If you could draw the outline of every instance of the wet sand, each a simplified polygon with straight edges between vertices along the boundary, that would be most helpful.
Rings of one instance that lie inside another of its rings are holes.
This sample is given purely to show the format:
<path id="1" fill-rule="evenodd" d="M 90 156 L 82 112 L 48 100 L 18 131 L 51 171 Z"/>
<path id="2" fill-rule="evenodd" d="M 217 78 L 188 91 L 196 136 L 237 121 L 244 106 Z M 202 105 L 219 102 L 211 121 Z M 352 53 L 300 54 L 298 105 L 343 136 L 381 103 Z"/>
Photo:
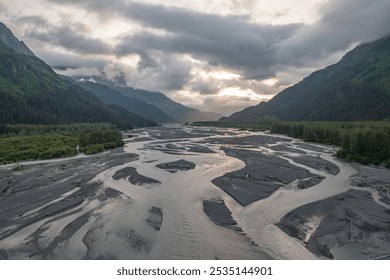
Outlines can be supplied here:
<path id="1" fill-rule="evenodd" d="M 222 200 L 217 201 L 213 200 L 209 200 L 207 201 L 203 201 L 203 209 L 207 216 L 208 215 L 211 220 L 218 225 L 224 226 L 229 228 L 238 229 L 236 221 L 233 219 L 232 214 L 228 208 L 226 206 Z"/>
<path id="2" fill-rule="evenodd" d="M 337 165 L 328 161 L 318 157 L 308 156 L 301 156 L 297 157 L 289 157 L 295 162 L 308 166 L 317 170 L 319 170 L 327 172 L 333 175 L 337 175 L 340 171 Z"/>
<path id="3" fill-rule="evenodd" d="M 390 213 L 390 173 L 388 169 L 351 164 L 334 158 L 335 148 L 307 143 L 284 136 L 219 128 L 200 128 L 177 125 L 135 130 L 132 138 L 125 139 L 125 148 L 91 156 L 24 163 L 20 166 L 14 165 L 0 166 L 0 259 L 325 259 L 383 259 L 390 255 L 388 222 Z"/>
<path id="4" fill-rule="evenodd" d="M 158 231 L 160 230 L 163 219 L 163 214 L 161 210 L 161 208 L 155 207 L 151 207 L 148 212 L 149 212 L 149 215 L 147 219 L 146 218 L 146 222 L 152 226 L 154 230 Z"/>
<path id="5" fill-rule="evenodd" d="M 57 246 L 67 240 L 87 222 L 90 213 L 82 210 L 82 206 L 93 200 L 106 203 L 120 195 L 116 190 L 105 188 L 101 182 L 90 182 L 96 175 L 109 169 L 136 159 L 137 155 L 123 152 L 122 148 L 98 155 L 65 160 L 61 162 L 53 161 L 47 161 L 43 163 L 27 163 L 18 166 L 18 172 L 10 165 L 5 167 L 1 172 L 1 183 L 7 182 L 7 192 L 3 193 L 0 199 L 0 244 L 3 254 L 14 258 L 21 254 L 33 258 L 48 258 Z M 53 240 L 43 246 L 37 244 L 47 225 L 71 217 L 76 219 L 65 226 Z M 8 237 L 17 236 L 26 229 L 36 227 L 31 233 L 24 237 L 24 241 L 19 244 L 5 244 L 1 242 Z"/>
<path id="6" fill-rule="evenodd" d="M 250 150 L 246 150 L 226 148 L 221 148 L 227 155 L 238 158 L 244 161 L 246 165 L 243 169 L 227 174 L 211 181 L 216 185 L 236 199 L 242 206 L 246 206 L 257 200 L 265 198 L 269 196 L 281 187 L 285 187 L 289 184 L 296 180 L 300 181 L 305 178 L 305 186 L 308 187 L 318 181 L 306 180 L 316 176 L 305 169 L 292 165 L 286 160 L 276 156 Z"/>
<path id="7" fill-rule="evenodd" d="M 285 215 L 277 225 L 289 235 L 299 239 L 305 243 L 307 248 L 314 253 L 331 259 L 335 258 L 340 259 L 373 259 L 388 254 L 390 247 L 390 226 L 388 222 L 390 219 L 390 210 L 374 202 L 369 192 L 354 190 L 350 190 L 345 193 L 316 202 L 305 205 L 294 210 Z M 342 249 L 347 246 L 350 248 L 346 250 Z"/>
<path id="8" fill-rule="evenodd" d="M 157 185 L 161 184 L 161 182 L 152 178 L 147 177 L 142 175 L 138 173 L 136 168 L 132 167 L 127 167 L 117 171 L 112 177 L 114 180 L 127 179 L 131 184 L 136 185 Z"/>
<path id="9" fill-rule="evenodd" d="M 180 171 L 185 171 L 190 170 L 195 168 L 197 166 L 193 163 L 185 160 L 180 160 L 172 162 L 164 163 L 156 165 L 158 168 L 166 170 L 167 172 L 174 173 Z"/>

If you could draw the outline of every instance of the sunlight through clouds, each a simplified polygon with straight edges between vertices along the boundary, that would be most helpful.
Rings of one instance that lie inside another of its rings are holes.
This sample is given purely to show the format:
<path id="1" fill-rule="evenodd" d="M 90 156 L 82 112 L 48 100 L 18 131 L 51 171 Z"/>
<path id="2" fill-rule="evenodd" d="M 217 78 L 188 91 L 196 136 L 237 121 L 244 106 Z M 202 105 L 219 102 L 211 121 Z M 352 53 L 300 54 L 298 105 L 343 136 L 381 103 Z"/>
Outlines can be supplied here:
<path id="1" fill-rule="evenodd" d="M 162 92 L 172 98 L 189 106 L 199 107 L 207 101 L 208 106 L 229 102 L 229 112 L 267 100 L 285 88 L 298 82 L 309 73 L 338 61 L 344 53 L 360 43 L 373 40 L 389 33 L 390 19 L 387 13 L 390 9 L 390 2 L 386 0 L 371 1 L 365 0 L 333 0 L 299 1 L 299 5 L 289 0 L 266 1 L 262 0 L 199 0 L 195 1 L 167 0 L 128 1 L 122 0 L 105 1 L 83 0 L 40 0 L 27 2 L 20 0 L 8 1 L 0 0 L 0 20 L 12 29 L 17 37 L 21 39 L 40 57 L 61 73 L 101 76 L 107 79 L 121 80 L 129 86 Z M 222 100 L 235 96 L 236 108 L 229 100 Z M 214 111 L 226 111 L 215 105 Z"/>

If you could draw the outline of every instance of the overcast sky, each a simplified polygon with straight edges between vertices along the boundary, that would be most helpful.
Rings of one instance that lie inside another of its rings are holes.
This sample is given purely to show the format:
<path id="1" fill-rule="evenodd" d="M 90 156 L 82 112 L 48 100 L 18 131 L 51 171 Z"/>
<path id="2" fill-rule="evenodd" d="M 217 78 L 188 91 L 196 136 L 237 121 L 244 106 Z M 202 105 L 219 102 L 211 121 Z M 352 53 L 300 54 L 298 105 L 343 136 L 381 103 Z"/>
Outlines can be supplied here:
<path id="1" fill-rule="evenodd" d="M 336 62 L 349 50 L 359 43 L 370 41 L 390 34 L 390 0 L 225 0 L 164 0 L 145 0 L 141 1 L 121 0 L 0 0 L 0 21 L 7 25 L 19 39 L 24 41 L 34 53 L 62 74 L 69 75 L 99 76 L 112 80 L 120 78 L 133 87 L 163 92 L 173 99 L 184 104 L 204 110 L 218 112 L 226 115 L 268 99 L 286 87 L 296 83 L 312 72 Z"/>

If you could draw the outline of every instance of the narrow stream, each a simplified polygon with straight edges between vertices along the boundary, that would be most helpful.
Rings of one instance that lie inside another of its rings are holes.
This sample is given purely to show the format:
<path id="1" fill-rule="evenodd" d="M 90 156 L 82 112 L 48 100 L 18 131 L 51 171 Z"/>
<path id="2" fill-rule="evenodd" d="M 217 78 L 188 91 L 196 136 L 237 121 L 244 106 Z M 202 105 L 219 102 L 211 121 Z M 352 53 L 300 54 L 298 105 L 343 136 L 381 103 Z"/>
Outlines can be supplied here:
<path id="1" fill-rule="evenodd" d="M 351 182 L 358 171 L 350 164 L 339 160 L 333 156 L 335 150 L 331 147 L 308 144 L 283 136 L 215 128 L 199 128 L 174 125 L 166 127 L 147 129 L 132 132 L 132 137 L 126 140 L 124 151 L 110 152 L 95 156 L 49 161 L 23 163 L 26 169 L 18 172 L 12 170 L 12 165 L 0 167 L 1 180 L 15 183 L 10 193 L 0 198 L 0 246 L 0 259 L 208 259 L 322 259 L 326 257 L 306 247 L 310 239 L 321 225 L 321 217 L 313 215 L 301 225 L 308 225 L 305 236 L 300 239 L 286 233 L 278 223 L 287 215 L 298 208 L 345 193 L 350 190 L 369 191 L 378 207 L 390 208 L 375 189 L 359 187 Z M 213 207 L 207 214 L 203 207 L 206 201 Z M 269 188 L 269 192 L 260 192 L 257 183 Z M 319 181 L 307 187 L 298 187 L 314 179 Z M 389 236 L 385 234 L 384 242 L 389 243 Z M 223 178 L 217 183 L 213 183 L 216 178 Z"/>

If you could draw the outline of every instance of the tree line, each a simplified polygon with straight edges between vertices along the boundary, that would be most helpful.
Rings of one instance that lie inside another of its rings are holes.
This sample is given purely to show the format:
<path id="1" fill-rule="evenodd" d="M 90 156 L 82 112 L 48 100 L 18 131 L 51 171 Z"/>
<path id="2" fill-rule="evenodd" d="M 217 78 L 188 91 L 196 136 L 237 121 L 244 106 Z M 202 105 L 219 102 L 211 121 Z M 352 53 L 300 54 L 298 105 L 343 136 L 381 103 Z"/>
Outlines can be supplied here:
<path id="1" fill-rule="evenodd" d="M 272 124 L 271 132 L 284 134 L 295 138 L 299 138 L 310 142 L 314 142 L 339 146 L 338 156 L 345 159 L 365 164 L 373 164 L 377 165 L 384 164 L 390 169 L 390 121 L 380 121 L 376 122 L 279 122 Z"/>
<path id="2" fill-rule="evenodd" d="M 0 124 L 0 164 L 10 163 L 24 160 L 47 159 L 73 156 L 79 153 L 92 154 L 98 153 L 105 150 L 123 146 L 122 134 L 116 127 L 109 124 L 101 123 L 97 124 L 82 124 L 60 125 L 8 125 Z"/>
<path id="3" fill-rule="evenodd" d="M 282 121 L 269 117 L 265 117 L 254 121 L 218 122 L 198 122 L 193 125 L 202 125 L 224 127 L 237 127 L 237 128 L 261 131 L 267 130 L 273 133 L 283 134 L 294 138 L 298 138 L 308 142 L 313 142 L 336 146 L 340 147 L 337 156 L 348 160 L 365 164 L 384 165 L 390 169 L 390 121 L 333 122 L 321 121 Z"/>

